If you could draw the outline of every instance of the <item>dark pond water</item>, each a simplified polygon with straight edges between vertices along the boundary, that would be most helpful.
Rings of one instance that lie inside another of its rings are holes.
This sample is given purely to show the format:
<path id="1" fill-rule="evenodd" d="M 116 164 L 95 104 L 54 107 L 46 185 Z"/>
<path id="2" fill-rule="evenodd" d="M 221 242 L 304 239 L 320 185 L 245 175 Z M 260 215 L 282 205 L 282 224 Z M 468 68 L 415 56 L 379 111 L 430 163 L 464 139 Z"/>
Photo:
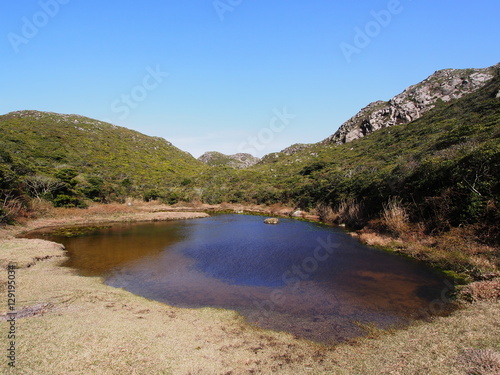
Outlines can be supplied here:
<path id="1" fill-rule="evenodd" d="M 108 285 L 124 288 L 132 293 L 180 307 L 219 307 L 237 310 L 252 323 L 264 328 L 291 332 L 297 336 L 323 342 L 336 342 L 361 335 L 365 332 L 359 325 L 372 324 L 382 328 L 404 325 L 410 320 L 444 313 L 448 308 L 443 302 L 445 293 L 450 291 L 450 284 L 427 269 L 406 259 L 364 246 L 339 230 L 317 224 L 284 219 L 277 225 L 265 225 L 262 217 L 241 215 L 221 215 L 208 218 L 189 221 L 117 225 L 74 238 L 52 236 L 48 237 L 65 245 L 70 256 L 66 266 L 76 268 L 82 275 L 101 276 Z"/>

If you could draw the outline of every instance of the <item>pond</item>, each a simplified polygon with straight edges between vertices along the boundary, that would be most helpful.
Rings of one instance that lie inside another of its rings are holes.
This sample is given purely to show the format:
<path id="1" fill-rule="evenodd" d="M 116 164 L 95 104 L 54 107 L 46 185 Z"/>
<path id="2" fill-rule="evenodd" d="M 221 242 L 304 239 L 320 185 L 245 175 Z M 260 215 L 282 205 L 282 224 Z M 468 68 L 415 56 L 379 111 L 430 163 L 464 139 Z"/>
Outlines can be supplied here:
<path id="1" fill-rule="evenodd" d="M 208 218 L 177 222 L 164 222 L 114 225 L 97 229 L 90 233 L 70 238 L 50 234 L 48 239 L 65 244 L 69 257 L 65 266 L 77 269 L 81 275 L 102 277 L 105 283 L 148 298 L 176 306 L 189 308 L 214 307 L 233 309 L 239 312 L 251 323 L 263 328 L 289 332 L 299 337 L 326 343 L 335 343 L 364 334 L 367 326 L 384 328 L 405 326 L 409 321 L 444 313 L 449 309 L 445 294 L 451 290 L 451 284 L 420 264 L 386 252 L 365 246 L 338 229 L 318 224 L 281 218 L 278 225 L 264 225 L 262 217 L 246 215 L 217 215 Z"/>

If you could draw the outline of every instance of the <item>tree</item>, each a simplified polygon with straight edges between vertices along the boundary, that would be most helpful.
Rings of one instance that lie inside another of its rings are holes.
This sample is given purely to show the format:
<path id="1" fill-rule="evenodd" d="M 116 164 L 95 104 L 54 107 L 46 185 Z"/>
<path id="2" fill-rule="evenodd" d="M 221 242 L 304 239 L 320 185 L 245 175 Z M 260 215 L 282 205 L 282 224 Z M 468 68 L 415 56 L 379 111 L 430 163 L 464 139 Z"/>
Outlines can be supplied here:
<path id="1" fill-rule="evenodd" d="M 24 179 L 24 185 L 27 192 L 33 197 L 40 200 L 45 197 L 48 197 L 49 194 L 60 189 L 64 187 L 64 183 L 54 178 L 46 176 L 40 175 L 36 175 L 32 176 L 29 176 Z"/>

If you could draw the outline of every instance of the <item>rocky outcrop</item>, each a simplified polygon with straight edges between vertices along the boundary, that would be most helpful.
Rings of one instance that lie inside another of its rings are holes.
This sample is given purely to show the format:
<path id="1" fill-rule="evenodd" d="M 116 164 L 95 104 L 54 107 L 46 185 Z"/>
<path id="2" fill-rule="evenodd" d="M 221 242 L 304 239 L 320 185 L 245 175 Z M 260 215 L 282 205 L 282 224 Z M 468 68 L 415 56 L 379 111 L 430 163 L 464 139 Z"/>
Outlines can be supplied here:
<path id="1" fill-rule="evenodd" d="M 260 161 L 260 159 L 249 154 L 245 153 L 240 153 L 232 155 L 226 155 L 218 152 L 210 151 L 212 152 L 207 152 L 202 155 L 197 159 L 210 166 L 228 166 L 233 168 L 242 169 L 247 168 L 256 164 Z"/>
<path id="2" fill-rule="evenodd" d="M 466 69 L 462 70 L 454 69 L 441 70 L 436 72 L 421 83 L 411 86 L 404 91 L 387 102 L 377 101 L 370 104 L 342 125 L 336 133 L 321 142 L 328 143 L 343 144 L 365 136 L 379 129 L 396 125 L 409 123 L 419 118 L 425 113 L 434 108 L 439 101 L 447 102 L 454 99 L 458 99 L 481 88 L 497 74 L 500 68 L 500 63 L 492 67 L 483 69 Z"/>
<path id="3" fill-rule="evenodd" d="M 277 161 L 280 157 L 293 155 L 301 152 L 315 145 L 311 144 L 304 144 L 298 143 L 300 144 L 295 144 L 284 149 L 279 152 L 276 152 L 265 155 L 261 160 L 262 164 L 267 164 L 272 163 Z"/>
<path id="4" fill-rule="evenodd" d="M 268 218 L 264 220 L 264 223 L 267 224 L 272 224 L 274 225 L 279 223 L 279 219 L 277 218 Z"/>
<path id="5" fill-rule="evenodd" d="M 312 146 L 311 144 L 303 144 L 299 143 L 288 147 L 280 152 L 286 155 L 291 155 L 303 150 L 304 150 Z"/>

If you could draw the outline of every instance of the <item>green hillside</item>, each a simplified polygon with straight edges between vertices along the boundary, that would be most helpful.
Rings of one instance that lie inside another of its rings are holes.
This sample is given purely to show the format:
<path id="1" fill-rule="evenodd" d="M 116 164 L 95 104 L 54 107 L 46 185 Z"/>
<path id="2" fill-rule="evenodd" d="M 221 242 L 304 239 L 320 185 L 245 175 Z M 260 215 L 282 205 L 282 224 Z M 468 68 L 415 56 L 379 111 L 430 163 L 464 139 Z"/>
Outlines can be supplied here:
<path id="1" fill-rule="evenodd" d="M 25 186 L 26 178 L 35 176 L 55 179 L 70 185 L 71 193 L 62 191 L 63 195 L 75 195 L 79 192 L 90 198 L 114 199 L 125 196 L 134 196 L 166 194 L 171 190 L 186 185 L 190 178 L 206 167 L 189 154 L 180 150 L 162 138 L 152 137 L 121 127 L 76 115 L 64 115 L 32 111 L 19 111 L 0 116 L 0 146 L 1 178 L 4 190 L 7 184 L 17 187 Z M 100 190 L 92 192 L 88 190 Z"/>
<path id="2" fill-rule="evenodd" d="M 197 159 L 210 166 L 217 167 L 223 167 L 227 166 L 233 168 L 242 169 L 247 168 L 258 163 L 260 159 L 249 154 L 245 153 L 240 153 L 232 155 L 226 155 L 219 152 L 211 151 L 212 152 L 207 152 L 202 155 Z"/>
<path id="3" fill-rule="evenodd" d="M 498 75 L 480 90 L 450 102 L 440 102 L 420 119 L 409 124 L 382 129 L 355 141 L 341 145 L 320 143 L 266 156 L 259 164 L 240 170 L 224 166 L 209 167 L 162 139 L 146 136 L 134 131 L 79 116 L 26 111 L 0 116 L 0 187 L 2 196 L 23 198 L 43 197 L 63 206 L 81 205 L 88 199 L 102 201 L 121 200 L 129 196 L 151 199 L 159 198 L 168 203 L 197 200 L 208 203 L 237 202 L 265 204 L 284 203 L 304 209 L 327 208 L 345 214 L 341 220 L 355 226 L 363 226 L 370 220 L 380 217 L 389 201 L 404 207 L 412 223 L 424 223 L 426 231 L 444 230 L 464 224 L 476 225 L 485 232 L 485 239 L 493 242 L 498 235 L 500 187 L 499 183 L 500 169 L 500 79 Z"/>
<path id="4" fill-rule="evenodd" d="M 382 129 L 366 137 L 343 145 L 315 144 L 291 154 L 279 153 L 266 156 L 261 163 L 232 177 L 239 192 L 231 191 L 231 198 L 237 195 L 251 196 L 258 202 L 287 202 L 305 209 L 325 205 L 336 208 L 348 201 L 362 206 L 364 220 L 352 224 L 362 226 L 367 220 L 377 217 L 390 198 L 399 200 L 411 212 L 411 220 L 425 222 L 429 230 L 469 223 L 484 223 L 495 229 L 500 219 L 498 207 L 500 196 L 500 100 L 497 95 L 500 91 L 500 78 L 496 77 L 482 89 L 461 99 L 446 103 L 442 102 L 420 119 L 409 124 Z M 244 192 L 250 183 L 253 193 Z"/>

